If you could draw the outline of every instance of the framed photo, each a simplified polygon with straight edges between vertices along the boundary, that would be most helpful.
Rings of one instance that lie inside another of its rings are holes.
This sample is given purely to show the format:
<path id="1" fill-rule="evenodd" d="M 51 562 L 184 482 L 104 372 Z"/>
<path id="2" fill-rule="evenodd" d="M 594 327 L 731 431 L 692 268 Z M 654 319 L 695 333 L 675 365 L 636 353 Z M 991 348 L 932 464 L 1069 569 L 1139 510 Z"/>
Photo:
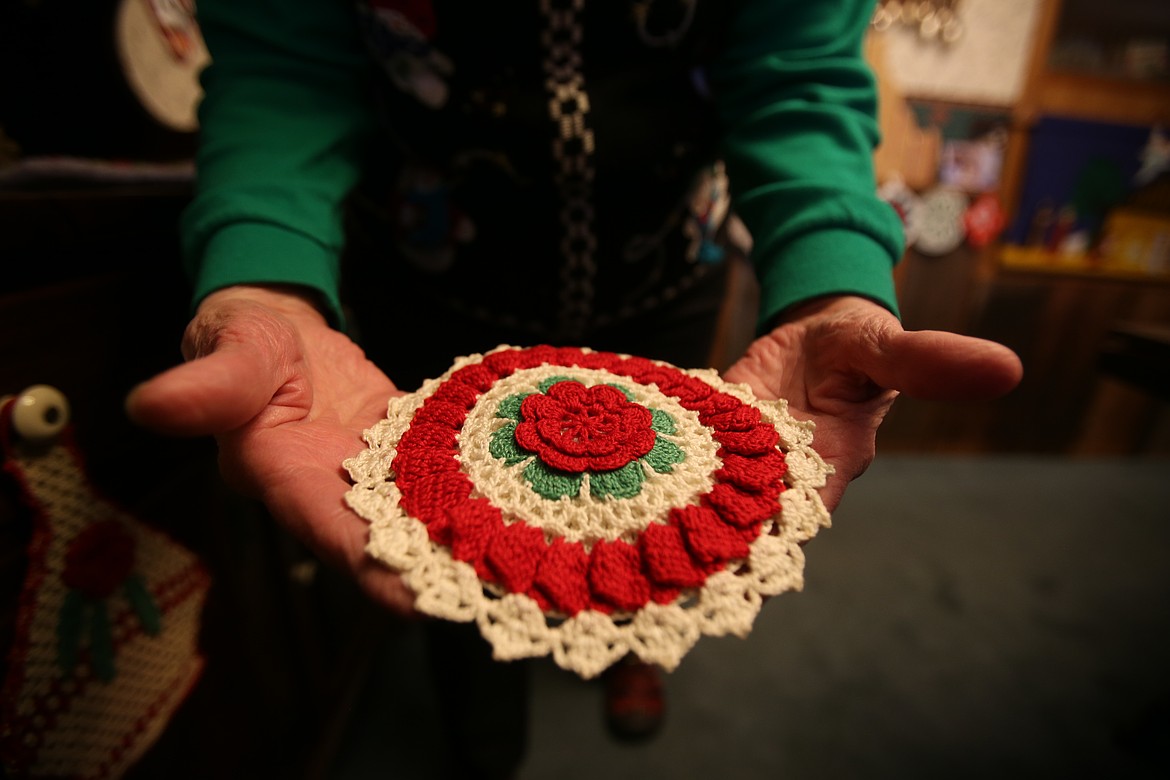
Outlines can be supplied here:
<path id="1" fill-rule="evenodd" d="M 974 194 L 995 191 L 999 187 L 1007 142 L 1010 113 L 1002 109 L 955 104 L 929 100 L 910 100 L 910 104 L 920 126 L 937 128 L 941 139 L 941 149 L 939 159 L 938 184 Z"/>

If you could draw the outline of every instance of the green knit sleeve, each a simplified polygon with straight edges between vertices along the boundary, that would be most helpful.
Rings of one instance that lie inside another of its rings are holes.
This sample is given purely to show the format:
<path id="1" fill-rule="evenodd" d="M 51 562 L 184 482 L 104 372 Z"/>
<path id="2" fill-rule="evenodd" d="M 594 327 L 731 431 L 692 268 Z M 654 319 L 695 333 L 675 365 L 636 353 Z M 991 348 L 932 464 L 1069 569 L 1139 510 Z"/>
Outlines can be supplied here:
<path id="1" fill-rule="evenodd" d="M 878 197 L 872 156 L 879 139 L 876 80 L 863 55 L 864 38 L 873 8 L 873 0 L 830 2 L 747 0 L 733 21 L 725 48 L 709 73 L 723 129 L 722 151 L 728 170 L 734 206 L 753 238 L 752 258 L 761 284 L 760 328 L 787 306 L 825 294 L 857 294 L 875 300 L 897 314 L 892 268 L 904 251 L 903 227 L 895 211 Z"/>
<path id="2" fill-rule="evenodd" d="M 342 203 L 359 178 L 363 148 L 373 125 L 368 96 L 367 64 L 350 4 L 335 0 L 199 0 L 197 18 L 212 60 L 201 76 L 204 95 L 199 108 L 200 133 L 195 194 L 180 223 L 184 255 L 196 302 L 216 288 L 245 283 L 287 283 L 305 285 L 320 292 L 336 325 L 343 323 L 339 297 L 339 259 L 343 242 Z"/>

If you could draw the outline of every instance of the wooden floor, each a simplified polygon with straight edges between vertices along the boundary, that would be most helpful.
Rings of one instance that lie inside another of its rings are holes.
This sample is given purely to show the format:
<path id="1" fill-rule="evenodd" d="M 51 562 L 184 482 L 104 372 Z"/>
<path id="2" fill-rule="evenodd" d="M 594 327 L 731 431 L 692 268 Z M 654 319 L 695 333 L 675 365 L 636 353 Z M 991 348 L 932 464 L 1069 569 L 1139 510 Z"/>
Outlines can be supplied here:
<path id="1" fill-rule="evenodd" d="M 1113 328 L 1124 323 L 1170 324 L 1170 283 L 1019 271 L 996 267 L 991 254 L 964 247 L 949 256 L 928 257 L 909 251 L 895 272 L 904 325 L 909 329 L 936 329 L 988 338 L 1012 347 L 1024 362 L 1025 378 L 1012 394 L 991 402 L 954 404 L 900 397 L 878 433 L 879 452 L 926 453 L 1018 453 L 1078 456 L 1125 454 L 1170 455 L 1170 401 L 1130 382 L 1115 378 L 1100 365 Z M 717 354 L 717 360 L 727 360 L 751 340 L 757 290 L 746 269 L 734 274 L 731 299 L 723 326 L 725 348 Z"/>

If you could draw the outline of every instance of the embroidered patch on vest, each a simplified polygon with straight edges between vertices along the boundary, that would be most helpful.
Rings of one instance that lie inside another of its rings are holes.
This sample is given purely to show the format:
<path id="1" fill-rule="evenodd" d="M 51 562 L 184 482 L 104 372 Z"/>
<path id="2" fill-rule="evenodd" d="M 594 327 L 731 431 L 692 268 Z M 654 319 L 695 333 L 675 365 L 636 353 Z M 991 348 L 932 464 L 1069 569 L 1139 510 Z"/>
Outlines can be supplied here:
<path id="1" fill-rule="evenodd" d="M 368 449 L 343 463 L 353 482 L 346 501 L 371 524 L 368 553 L 402 574 L 420 612 L 444 619 L 476 622 L 500 661 L 551 654 L 557 664 L 590 679 L 628 653 L 671 671 L 702 635 L 748 635 L 764 598 L 803 587 L 803 544 L 830 522 L 817 492 L 832 469 L 812 450 L 813 425 L 790 417 L 786 402 L 758 400 L 747 386 L 729 384 L 711 370 L 684 370 L 660 361 L 581 348 L 505 347 L 459 359 L 445 374 L 389 402 L 387 417 L 365 432 Z"/>

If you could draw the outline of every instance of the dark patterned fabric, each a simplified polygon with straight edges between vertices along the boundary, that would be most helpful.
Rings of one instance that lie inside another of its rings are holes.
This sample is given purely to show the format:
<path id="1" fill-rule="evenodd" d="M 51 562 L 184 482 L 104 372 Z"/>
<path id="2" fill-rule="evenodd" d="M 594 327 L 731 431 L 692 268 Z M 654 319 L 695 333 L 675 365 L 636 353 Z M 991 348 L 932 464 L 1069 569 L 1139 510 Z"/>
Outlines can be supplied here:
<path id="1" fill-rule="evenodd" d="M 469 316 L 545 337 L 571 338 L 650 310 L 692 288 L 724 259 L 718 238 L 730 198 L 717 156 L 714 110 L 705 91 L 703 64 L 718 44 L 720 29 L 733 3 L 666 0 L 588 3 L 559 0 L 508 5 L 457 0 L 364 0 L 357 6 L 368 46 L 385 77 L 378 92 L 386 130 L 381 166 L 358 201 L 357 217 L 385 257 L 391 257 L 445 305 Z"/>

